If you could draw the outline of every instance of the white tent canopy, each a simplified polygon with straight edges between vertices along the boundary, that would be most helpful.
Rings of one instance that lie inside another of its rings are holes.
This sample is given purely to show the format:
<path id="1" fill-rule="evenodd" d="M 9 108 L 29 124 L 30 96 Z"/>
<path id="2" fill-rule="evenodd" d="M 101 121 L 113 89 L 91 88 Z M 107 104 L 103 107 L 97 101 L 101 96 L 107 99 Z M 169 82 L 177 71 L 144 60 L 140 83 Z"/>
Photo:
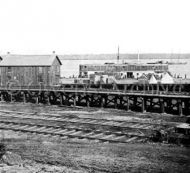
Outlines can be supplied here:
<path id="1" fill-rule="evenodd" d="M 165 73 L 162 77 L 160 82 L 163 84 L 173 84 L 174 82 L 174 80 L 172 76 L 170 75 L 168 74 L 170 73 Z"/>
<path id="2" fill-rule="evenodd" d="M 152 74 L 149 81 L 149 84 L 157 84 L 157 81 L 154 75 Z"/>

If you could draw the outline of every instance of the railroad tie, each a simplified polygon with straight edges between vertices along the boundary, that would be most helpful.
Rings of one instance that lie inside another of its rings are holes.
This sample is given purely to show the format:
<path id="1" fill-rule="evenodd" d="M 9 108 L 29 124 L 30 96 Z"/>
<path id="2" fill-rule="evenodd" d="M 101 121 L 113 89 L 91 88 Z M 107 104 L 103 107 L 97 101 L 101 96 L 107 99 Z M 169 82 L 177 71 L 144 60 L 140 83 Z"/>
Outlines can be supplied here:
<path id="1" fill-rule="evenodd" d="M 112 135 L 107 135 L 101 138 L 102 139 L 107 139 L 115 137 L 115 135 L 111 134 Z"/>
<path id="2" fill-rule="evenodd" d="M 74 136 L 77 136 L 81 134 L 83 132 L 80 131 L 75 132 L 68 135 Z"/>
<path id="3" fill-rule="evenodd" d="M 45 119 L 49 120 L 53 120 L 53 121 L 58 119 L 54 117 L 48 117 Z"/>
<path id="4" fill-rule="evenodd" d="M 147 126 L 143 128 L 145 129 L 154 129 L 154 126 L 152 125 L 145 125 Z"/>
<path id="5" fill-rule="evenodd" d="M 68 131 L 67 129 L 62 130 L 62 129 L 53 133 L 57 134 L 61 134 Z"/>
<path id="6" fill-rule="evenodd" d="M 63 133 L 60 134 L 64 135 L 68 135 L 71 134 L 77 130 L 71 130 Z"/>
<path id="7" fill-rule="evenodd" d="M 53 133 L 58 130 L 59 130 L 61 129 L 57 129 L 50 127 L 52 128 L 48 128 L 45 132 L 49 133 Z"/>
<path id="8" fill-rule="evenodd" d="M 10 128 L 17 129 L 21 127 L 21 125 L 17 125 L 11 124 L 13 125 L 9 125 Z"/>
<path id="9" fill-rule="evenodd" d="M 4 128 L 9 128 L 9 125 L 7 124 L 0 124 L 0 129 L 3 129 L 1 128 L 6 129 Z"/>
<path id="10" fill-rule="evenodd" d="M 114 125 L 114 123 L 109 121 L 107 122 L 103 122 L 102 125 Z"/>
<path id="11" fill-rule="evenodd" d="M 19 127 L 19 129 L 24 130 L 28 128 L 29 126 L 28 125 L 24 125 L 24 126 Z"/>
<path id="12" fill-rule="evenodd" d="M 121 126 L 127 123 L 128 122 L 122 121 L 121 122 L 116 120 L 117 121 L 113 121 L 114 124 Z"/>
<path id="13" fill-rule="evenodd" d="M 148 126 L 149 128 L 149 125 L 147 124 L 143 124 L 141 125 L 137 128 L 143 129 L 147 129 Z"/>
<path id="14" fill-rule="evenodd" d="M 42 132 L 46 133 L 50 132 L 55 128 L 50 127 L 52 128 L 47 128 L 49 127 L 45 128 L 43 131 L 40 127 L 40 132 Z"/>
<path id="15" fill-rule="evenodd" d="M 121 140 L 126 138 L 126 136 L 122 135 L 123 136 L 116 137 L 112 140 L 116 141 Z"/>
<path id="16" fill-rule="evenodd" d="M 71 119 L 67 118 L 61 118 L 60 122 L 61 121 L 67 121 Z"/>
<path id="17" fill-rule="evenodd" d="M 131 128 L 138 128 L 139 126 L 139 124 L 135 124 L 135 125 L 128 126 Z"/>
<path id="18" fill-rule="evenodd" d="M 93 132 L 89 132 L 91 133 L 82 134 L 81 137 L 87 137 L 91 135 L 92 135 L 96 134 Z"/>
<path id="19" fill-rule="evenodd" d="M 48 128 L 44 127 L 42 127 L 38 129 L 38 132 L 43 132 Z"/>
<path id="20" fill-rule="evenodd" d="M 62 136 L 61 139 L 67 139 L 69 137 L 67 136 Z"/>
<path id="21" fill-rule="evenodd" d="M 124 142 L 130 142 L 138 138 L 139 137 L 133 137 L 128 139 Z"/>
<path id="22" fill-rule="evenodd" d="M 97 120 L 91 120 L 86 123 L 92 124 L 90 123 L 97 123 Z"/>
<path id="23" fill-rule="evenodd" d="M 68 121 L 72 122 L 79 122 L 81 120 L 74 118 L 73 118 Z"/>
<path id="24" fill-rule="evenodd" d="M 98 133 L 100 134 L 96 134 L 88 137 L 92 138 L 96 138 L 101 139 L 102 138 L 104 134 L 102 133 Z"/>

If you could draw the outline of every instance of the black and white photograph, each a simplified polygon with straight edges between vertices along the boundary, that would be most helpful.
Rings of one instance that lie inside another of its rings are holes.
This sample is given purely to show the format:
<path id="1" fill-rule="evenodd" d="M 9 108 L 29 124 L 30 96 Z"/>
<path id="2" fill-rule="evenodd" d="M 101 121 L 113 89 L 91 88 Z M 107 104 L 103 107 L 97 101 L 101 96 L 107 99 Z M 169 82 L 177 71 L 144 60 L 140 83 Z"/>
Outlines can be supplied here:
<path id="1" fill-rule="evenodd" d="M 0 173 L 190 173 L 190 21 L 190 1 L 186 0 L 0 0 Z"/>

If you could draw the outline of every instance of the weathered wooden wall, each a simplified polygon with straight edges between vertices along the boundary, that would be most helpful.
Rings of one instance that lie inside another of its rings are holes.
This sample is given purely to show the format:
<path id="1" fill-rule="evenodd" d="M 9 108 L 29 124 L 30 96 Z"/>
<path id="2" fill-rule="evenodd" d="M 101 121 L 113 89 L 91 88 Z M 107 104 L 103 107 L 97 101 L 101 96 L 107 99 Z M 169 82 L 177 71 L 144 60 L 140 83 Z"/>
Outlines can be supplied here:
<path id="1" fill-rule="evenodd" d="M 46 86 L 49 86 L 59 84 L 60 74 L 60 65 L 56 59 L 50 68 L 50 66 L 37 67 L 37 66 L 30 67 L 32 66 L 26 67 L 0 67 L 0 85 L 2 86 L 6 86 L 12 81 L 14 81 L 15 84 L 22 86 L 38 86 L 42 84 Z"/>

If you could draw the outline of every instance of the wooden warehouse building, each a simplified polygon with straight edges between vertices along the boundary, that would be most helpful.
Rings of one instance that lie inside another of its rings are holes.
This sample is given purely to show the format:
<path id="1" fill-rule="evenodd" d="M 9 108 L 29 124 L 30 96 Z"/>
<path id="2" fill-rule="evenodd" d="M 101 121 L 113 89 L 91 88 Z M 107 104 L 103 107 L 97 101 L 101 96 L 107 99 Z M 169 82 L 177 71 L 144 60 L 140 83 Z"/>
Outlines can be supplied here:
<path id="1" fill-rule="evenodd" d="M 8 54 L 6 55 L 0 56 L 1 57 L 0 66 L 0 85 L 2 86 L 6 86 L 10 83 L 14 81 L 15 82 L 19 85 L 22 86 L 37 86 L 41 85 L 50 86 L 59 84 L 60 76 L 60 67 L 62 64 L 58 56 L 54 54 L 50 55 L 14 55 Z"/>

